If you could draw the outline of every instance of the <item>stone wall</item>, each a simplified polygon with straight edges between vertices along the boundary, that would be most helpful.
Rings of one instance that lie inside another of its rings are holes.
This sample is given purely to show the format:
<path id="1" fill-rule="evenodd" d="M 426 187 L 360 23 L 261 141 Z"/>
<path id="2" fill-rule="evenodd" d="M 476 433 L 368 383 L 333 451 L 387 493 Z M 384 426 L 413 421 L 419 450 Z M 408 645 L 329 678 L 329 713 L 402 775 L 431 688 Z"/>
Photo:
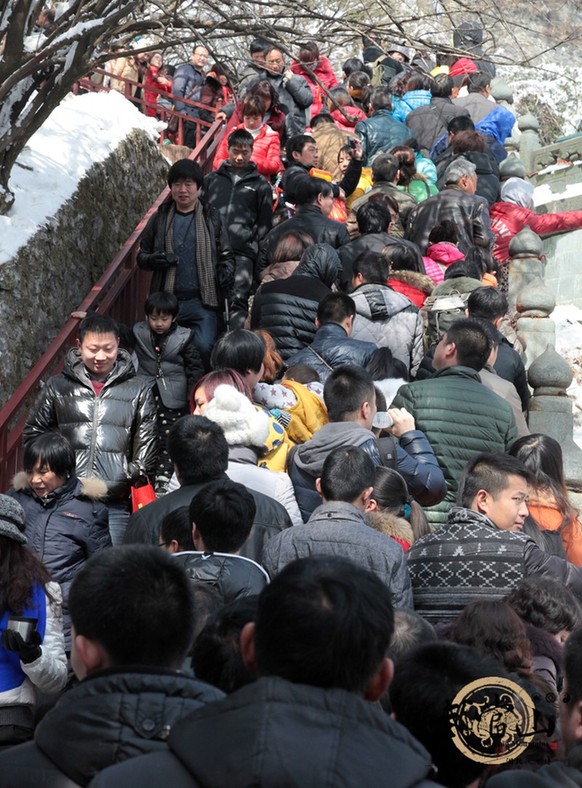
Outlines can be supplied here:
<path id="1" fill-rule="evenodd" d="M 168 166 L 157 145 L 142 130 L 136 130 L 125 139 L 105 161 L 92 167 L 80 182 L 77 191 L 16 255 L 15 259 L 0 266 L 0 407 L 4 404 L 62 327 L 68 316 L 83 300 L 163 188 Z"/>

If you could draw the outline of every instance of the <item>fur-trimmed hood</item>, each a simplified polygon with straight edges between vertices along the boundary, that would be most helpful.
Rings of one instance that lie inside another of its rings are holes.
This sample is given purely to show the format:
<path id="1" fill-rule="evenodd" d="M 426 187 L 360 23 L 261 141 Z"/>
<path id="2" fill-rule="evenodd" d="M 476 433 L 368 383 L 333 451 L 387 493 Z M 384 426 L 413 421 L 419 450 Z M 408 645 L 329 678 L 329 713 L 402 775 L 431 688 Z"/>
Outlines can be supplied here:
<path id="1" fill-rule="evenodd" d="M 434 282 L 430 277 L 425 274 L 406 270 L 391 270 L 389 276 L 389 280 L 392 279 L 417 288 L 428 296 L 431 294 L 435 286 Z"/>
<path id="2" fill-rule="evenodd" d="M 97 501 L 105 500 L 107 496 L 107 486 L 104 480 L 94 477 L 79 478 L 75 477 L 79 484 L 79 494 L 89 499 Z M 28 481 L 28 474 L 24 471 L 20 471 L 13 477 L 12 484 L 13 489 L 17 492 L 33 493 L 32 489 Z"/>
<path id="3" fill-rule="evenodd" d="M 411 525 L 403 518 L 395 515 L 387 511 L 377 511 L 366 512 L 366 515 L 369 525 L 379 532 L 391 537 L 400 543 L 406 551 L 407 548 L 403 543 L 407 543 L 408 547 L 414 543 L 414 538 Z"/>

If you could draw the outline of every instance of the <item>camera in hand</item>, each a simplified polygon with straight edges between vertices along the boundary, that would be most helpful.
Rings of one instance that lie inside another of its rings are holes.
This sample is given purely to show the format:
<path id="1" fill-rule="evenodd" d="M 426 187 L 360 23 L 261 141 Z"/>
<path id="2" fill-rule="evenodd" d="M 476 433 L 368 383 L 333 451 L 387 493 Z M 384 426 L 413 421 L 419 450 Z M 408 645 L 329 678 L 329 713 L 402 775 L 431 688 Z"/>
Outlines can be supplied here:
<path id="1" fill-rule="evenodd" d="M 348 141 L 350 148 L 355 149 L 357 145 L 357 140 L 352 137 L 350 137 Z"/>

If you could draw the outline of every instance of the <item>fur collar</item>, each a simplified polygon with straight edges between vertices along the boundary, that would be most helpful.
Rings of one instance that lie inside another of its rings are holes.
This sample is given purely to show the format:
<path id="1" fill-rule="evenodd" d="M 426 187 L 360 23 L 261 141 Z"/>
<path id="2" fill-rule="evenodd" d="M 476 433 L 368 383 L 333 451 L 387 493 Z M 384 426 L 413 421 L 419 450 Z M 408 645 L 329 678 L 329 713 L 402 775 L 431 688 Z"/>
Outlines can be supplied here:
<path id="1" fill-rule="evenodd" d="M 372 511 L 366 513 L 366 518 L 370 526 L 381 533 L 391 537 L 405 541 L 412 546 L 414 539 L 412 529 L 408 521 L 387 511 Z"/>
<path id="2" fill-rule="evenodd" d="M 426 295 L 430 295 L 435 287 L 435 283 L 430 277 L 425 274 L 406 270 L 400 270 L 394 271 L 390 270 L 389 279 L 393 279 L 417 288 Z"/>
<path id="3" fill-rule="evenodd" d="M 103 480 L 95 477 L 78 478 L 80 485 L 80 494 L 92 500 L 104 500 L 107 495 L 107 485 Z M 12 481 L 12 486 L 15 491 L 22 492 L 32 493 L 32 489 L 29 484 L 27 474 L 24 470 L 16 474 Z"/>

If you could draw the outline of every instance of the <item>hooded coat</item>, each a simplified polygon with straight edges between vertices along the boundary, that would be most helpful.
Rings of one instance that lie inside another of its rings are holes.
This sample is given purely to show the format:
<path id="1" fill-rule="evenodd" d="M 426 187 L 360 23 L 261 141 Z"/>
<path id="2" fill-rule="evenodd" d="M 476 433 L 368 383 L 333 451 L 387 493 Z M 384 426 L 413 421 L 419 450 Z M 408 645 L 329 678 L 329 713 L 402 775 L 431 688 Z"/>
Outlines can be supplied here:
<path id="1" fill-rule="evenodd" d="M 339 276 L 341 264 L 336 250 L 327 243 L 312 245 L 305 251 L 298 266 L 290 277 L 264 283 L 256 293 L 251 312 L 251 329 L 262 328 L 270 333 L 285 361 L 313 341 L 316 330 L 315 322 L 320 301 L 331 292 L 331 288 Z"/>
<path id="2" fill-rule="evenodd" d="M 513 177 L 505 181 L 501 190 L 501 201 L 494 204 L 490 207 L 491 223 L 491 228 L 495 234 L 495 243 L 492 254 L 499 263 L 505 263 L 509 258 L 509 246 L 511 239 L 527 225 L 536 233 L 543 236 L 582 228 L 582 211 L 569 211 L 546 214 L 537 214 L 532 210 L 534 186 L 529 182 L 517 177 Z"/>

